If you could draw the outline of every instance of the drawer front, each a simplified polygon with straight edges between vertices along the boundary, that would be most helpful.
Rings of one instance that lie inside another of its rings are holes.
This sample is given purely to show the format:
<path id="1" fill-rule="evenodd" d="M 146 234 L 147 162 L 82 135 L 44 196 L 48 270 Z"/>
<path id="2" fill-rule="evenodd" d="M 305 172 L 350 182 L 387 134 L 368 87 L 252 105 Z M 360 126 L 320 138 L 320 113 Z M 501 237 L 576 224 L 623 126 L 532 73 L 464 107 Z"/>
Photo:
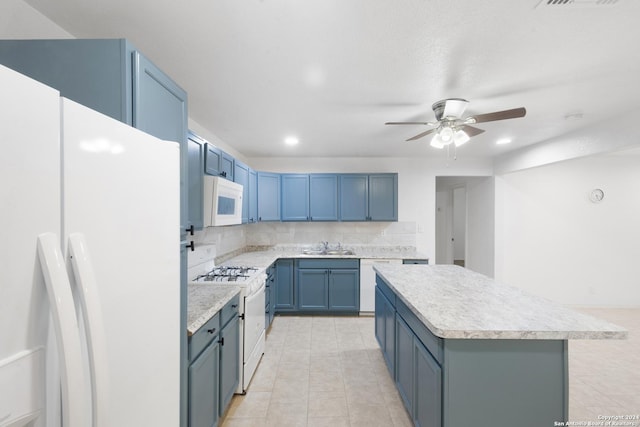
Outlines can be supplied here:
<path id="1" fill-rule="evenodd" d="M 220 331 L 220 313 L 217 313 L 191 336 L 189 342 L 189 360 L 192 361 L 198 356 L 213 339 L 216 338 Z"/>
<path id="2" fill-rule="evenodd" d="M 394 292 L 386 283 L 380 276 L 376 275 L 376 284 L 380 290 L 389 301 L 395 309 L 396 303 L 396 296 Z"/>
<path id="3" fill-rule="evenodd" d="M 317 259 L 298 259 L 297 264 L 298 268 L 328 269 L 359 269 L 359 259 L 345 259 L 327 258 Z"/>
<path id="4" fill-rule="evenodd" d="M 238 316 L 239 304 L 239 295 L 237 295 L 229 301 L 222 309 L 220 313 L 221 318 L 220 321 L 220 326 L 223 327 L 233 318 Z"/>
<path id="5" fill-rule="evenodd" d="M 415 315 L 404 303 L 399 297 L 396 301 L 396 308 L 397 312 L 409 326 L 420 341 L 427 349 L 438 363 L 442 365 L 443 359 L 443 339 L 434 335 Z"/>
<path id="6" fill-rule="evenodd" d="M 402 262 L 404 264 L 428 264 L 430 260 L 426 259 L 403 259 Z"/>

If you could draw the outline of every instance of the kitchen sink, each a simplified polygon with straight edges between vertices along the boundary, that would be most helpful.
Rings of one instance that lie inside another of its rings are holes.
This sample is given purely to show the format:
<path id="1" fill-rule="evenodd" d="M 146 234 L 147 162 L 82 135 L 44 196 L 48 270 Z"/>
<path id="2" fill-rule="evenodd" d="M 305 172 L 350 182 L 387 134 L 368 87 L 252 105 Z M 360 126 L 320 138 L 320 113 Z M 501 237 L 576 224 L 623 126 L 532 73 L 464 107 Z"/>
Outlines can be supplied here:
<path id="1" fill-rule="evenodd" d="M 350 250 L 344 250 L 340 249 L 342 250 L 328 250 L 324 253 L 327 255 L 354 255 L 354 252 Z"/>
<path id="2" fill-rule="evenodd" d="M 354 252 L 350 250 L 342 249 L 331 250 L 317 249 L 305 249 L 304 251 L 303 249 L 303 254 L 308 255 L 316 255 L 320 256 L 335 255 L 354 255 Z"/>

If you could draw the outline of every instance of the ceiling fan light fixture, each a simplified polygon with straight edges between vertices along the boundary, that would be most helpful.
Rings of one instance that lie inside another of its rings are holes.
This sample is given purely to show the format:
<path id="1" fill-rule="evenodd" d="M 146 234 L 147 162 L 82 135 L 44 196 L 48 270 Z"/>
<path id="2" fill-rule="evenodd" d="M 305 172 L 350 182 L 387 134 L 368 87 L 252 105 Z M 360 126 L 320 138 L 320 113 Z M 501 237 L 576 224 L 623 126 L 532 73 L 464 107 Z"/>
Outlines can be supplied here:
<path id="1" fill-rule="evenodd" d="M 441 149 L 444 148 L 445 144 L 443 142 L 441 137 L 439 133 L 436 133 L 432 139 L 430 145 L 435 148 Z"/>
<path id="2" fill-rule="evenodd" d="M 447 144 L 452 142 L 454 135 L 454 133 L 451 127 L 445 126 L 438 133 L 443 143 Z"/>
<path id="3" fill-rule="evenodd" d="M 470 140 L 470 138 L 468 134 L 462 130 L 457 130 L 454 134 L 453 139 L 456 147 L 458 147 L 464 144 Z"/>

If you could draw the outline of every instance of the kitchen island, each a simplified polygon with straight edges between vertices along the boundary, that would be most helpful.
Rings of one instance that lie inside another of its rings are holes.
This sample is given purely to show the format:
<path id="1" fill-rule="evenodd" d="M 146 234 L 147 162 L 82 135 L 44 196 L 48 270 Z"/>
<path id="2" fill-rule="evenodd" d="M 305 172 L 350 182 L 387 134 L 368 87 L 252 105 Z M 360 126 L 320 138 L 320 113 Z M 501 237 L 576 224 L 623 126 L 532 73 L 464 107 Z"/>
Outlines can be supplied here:
<path id="1" fill-rule="evenodd" d="M 377 275 L 376 298 L 376 334 L 386 362 L 407 410 L 416 425 L 445 427 L 480 426 L 519 426 L 536 427 L 553 426 L 568 420 L 568 339 L 625 339 L 628 333 L 623 328 L 578 312 L 510 286 L 500 284 L 485 276 L 457 266 L 387 265 L 374 265 Z"/>

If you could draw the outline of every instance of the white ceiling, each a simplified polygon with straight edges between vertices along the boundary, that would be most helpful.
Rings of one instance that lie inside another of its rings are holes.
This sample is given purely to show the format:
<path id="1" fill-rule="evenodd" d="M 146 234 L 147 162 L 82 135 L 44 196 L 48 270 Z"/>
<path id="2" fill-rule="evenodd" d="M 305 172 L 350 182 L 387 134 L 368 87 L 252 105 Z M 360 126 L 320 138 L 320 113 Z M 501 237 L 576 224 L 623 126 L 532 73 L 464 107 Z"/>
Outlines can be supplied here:
<path id="1" fill-rule="evenodd" d="M 526 106 L 526 118 L 475 125 L 487 131 L 459 149 L 458 156 L 493 156 L 559 136 L 579 127 L 594 125 L 639 107 L 640 54 L 636 43 L 640 40 L 640 1 L 618 0 L 614 6 L 584 6 L 570 5 L 556 6 L 538 5 L 541 0 L 240 0 L 135 0 L 27 0 L 29 4 L 78 38 L 126 38 L 189 92 L 189 117 L 247 157 L 280 156 L 442 156 L 443 152 L 429 146 L 429 137 L 410 143 L 403 140 L 427 129 L 420 126 L 384 126 L 385 121 L 433 121 L 432 103 L 443 98 L 460 97 L 469 100 L 468 115 Z M 301 140 L 297 147 L 284 146 L 283 139 L 292 133 Z M 495 146 L 496 139 L 507 136 L 514 140 L 509 146 Z M 582 119 L 566 120 L 566 116 L 579 113 Z"/>

